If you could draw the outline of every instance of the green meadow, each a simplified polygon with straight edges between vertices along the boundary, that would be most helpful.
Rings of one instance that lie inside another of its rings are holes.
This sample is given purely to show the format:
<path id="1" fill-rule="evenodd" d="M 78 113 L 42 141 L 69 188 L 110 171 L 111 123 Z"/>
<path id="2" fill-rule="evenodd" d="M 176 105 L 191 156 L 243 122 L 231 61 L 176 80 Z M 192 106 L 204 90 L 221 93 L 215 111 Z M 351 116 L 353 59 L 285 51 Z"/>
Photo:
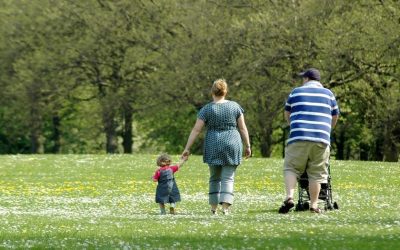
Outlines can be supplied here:
<path id="1" fill-rule="evenodd" d="M 252 158 L 243 162 L 237 171 L 235 189 L 235 202 L 230 215 L 210 216 L 208 204 L 208 169 L 200 156 L 192 156 L 175 176 L 182 195 L 182 201 L 177 206 L 177 215 L 159 216 L 158 206 L 154 201 L 155 184 L 150 179 L 155 169 L 155 155 L 0 155 L 0 249 L 400 249 L 400 205 L 399 201 L 400 173 L 399 163 L 343 161 L 331 161 L 333 198 L 340 206 L 339 210 L 328 211 L 320 215 L 307 212 L 292 212 L 284 215 L 276 213 L 284 197 L 284 189 L 281 170 L 283 161 L 279 159 Z"/>

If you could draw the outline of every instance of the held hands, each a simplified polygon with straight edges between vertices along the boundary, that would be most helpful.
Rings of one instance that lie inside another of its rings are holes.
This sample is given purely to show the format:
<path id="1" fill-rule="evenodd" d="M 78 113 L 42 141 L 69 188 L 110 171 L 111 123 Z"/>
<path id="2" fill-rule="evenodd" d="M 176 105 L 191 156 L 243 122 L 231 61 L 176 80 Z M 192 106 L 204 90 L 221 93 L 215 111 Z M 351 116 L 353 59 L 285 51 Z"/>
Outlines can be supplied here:
<path id="1" fill-rule="evenodd" d="M 184 162 L 187 161 L 189 156 L 187 155 L 182 155 L 180 159 L 182 159 L 180 160 Z"/>
<path id="2" fill-rule="evenodd" d="M 184 150 L 184 151 L 181 156 L 180 159 L 180 164 L 178 165 L 183 165 L 183 163 L 184 163 L 188 160 L 189 156 L 189 152 L 188 150 Z"/>
<path id="3" fill-rule="evenodd" d="M 185 149 L 182 154 L 181 157 L 181 159 L 185 159 L 185 161 L 188 160 L 190 153 L 191 152 L 187 149 Z"/>

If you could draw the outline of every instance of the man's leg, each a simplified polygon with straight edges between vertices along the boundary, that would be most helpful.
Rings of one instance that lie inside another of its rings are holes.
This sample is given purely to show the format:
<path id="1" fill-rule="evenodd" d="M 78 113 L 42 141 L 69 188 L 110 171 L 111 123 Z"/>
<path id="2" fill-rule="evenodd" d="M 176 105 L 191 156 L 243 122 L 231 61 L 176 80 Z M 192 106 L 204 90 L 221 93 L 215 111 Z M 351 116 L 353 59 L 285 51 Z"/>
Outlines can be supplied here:
<path id="1" fill-rule="evenodd" d="M 304 173 L 307 163 L 308 158 L 309 144 L 306 142 L 296 142 L 286 146 L 285 152 L 284 167 L 284 179 L 286 191 L 286 199 L 294 197 L 294 193 L 297 183 L 297 179 L 300 175 Z"/>
<path id="2" fill-rule="evenodd" d="M 292 172 L 286 171 L 285 174 L 284 178 L 286 190 L 286 200 L 291 199 L 293 199 L 294 195 L 295 187 L 296 189 L 297 179 L 297 175 Z"/>
<path id="3" fill-rule="evenodd" d="M 329 160 L 330 150 L 330 146 L 322 143 L 315 143 L 312 148 L 310 155 L 310 160 L 308 164 L 307 172 L 309 181 L 310 203 L 310 209 L 313 211 L 320 211 L 318 208 L 318 203 L 319 195 L 321 188 L 321 183 L 327 183 L 328 174 L 327 165 Z"/>
<path id="4" fill-rule="evenodd" d="M 279 209 L 278 212 L 283 214 L 287 213 L 294 207 L 294 203 L 293 199 L 294 195 L 294 191 L 296 187 L 297 180 L 297 176 L 295 173 L 287 171 L 285 171 L 284 177 L 285 181 L 286 193 L 286 198 L 282 205 Z"/>
<path id="5" fill-rule="evenodd" d="M 318 207 L 318 199 L 320 191 L 321 186 L 320 183 L 315 181 L 309 180 L 309 184 L 310 200 L 310 208 L 317 209 Z"/>
<path id="6" fill-rule="evenodd" d="M 294 193 L 297 184 L 297 180 L 298 176 L 304 172 L 307 162 L 308 156 L 308 144 L 304 142 L 296 142 L 286 146 L 285 152 L 284 167 L 283 171 L 284 173 L 284 179 L 286 194 L 286 198 L 282 205 L 278 211 L 280 213 L 288 213 L 290 209 L 294 207 L 294 200 L 293 202 Z"/>

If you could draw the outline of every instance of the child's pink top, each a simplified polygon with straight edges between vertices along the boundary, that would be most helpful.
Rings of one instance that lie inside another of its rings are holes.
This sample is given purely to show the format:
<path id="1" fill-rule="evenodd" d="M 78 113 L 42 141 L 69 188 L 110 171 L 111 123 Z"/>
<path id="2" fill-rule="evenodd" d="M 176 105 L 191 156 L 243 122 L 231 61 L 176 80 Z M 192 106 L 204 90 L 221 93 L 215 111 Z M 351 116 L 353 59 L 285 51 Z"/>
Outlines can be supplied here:
<path id="1" fill-rule="evenodd" d="M 178 171 L 179 170 L 179 166 L 177 165 L 173 166 L 165 166 L 161 167 L 158 169 L 156 171 L 152 178 L 153 178 L 153 181 L 158 181 L 160 177 L 160 171 L 163 170 L 171 169 L 173 172 L 174 173 Z"/>

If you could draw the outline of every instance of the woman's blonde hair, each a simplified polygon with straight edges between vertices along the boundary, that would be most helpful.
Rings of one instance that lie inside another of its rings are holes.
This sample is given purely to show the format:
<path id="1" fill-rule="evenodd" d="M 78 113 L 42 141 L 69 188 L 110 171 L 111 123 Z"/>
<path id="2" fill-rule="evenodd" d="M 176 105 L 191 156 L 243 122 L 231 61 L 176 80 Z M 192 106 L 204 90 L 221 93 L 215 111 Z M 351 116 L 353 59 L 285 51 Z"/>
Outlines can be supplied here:
<path id="1" fill-rule="evenodd" d="M 157 159 L 157 166 L 167 166 L 171 164 L 171 157 L 167 154 L 161 154 Z"/>
<path id="2" fill-rule="evenodd" d="M 224 96 L 226 95 L 228 91 L 228 87 L 225 79 L 219 79 L 215 80 L 212 86 L 211 92 L 214 96 L 221 97 L 219 96 Z"/>

